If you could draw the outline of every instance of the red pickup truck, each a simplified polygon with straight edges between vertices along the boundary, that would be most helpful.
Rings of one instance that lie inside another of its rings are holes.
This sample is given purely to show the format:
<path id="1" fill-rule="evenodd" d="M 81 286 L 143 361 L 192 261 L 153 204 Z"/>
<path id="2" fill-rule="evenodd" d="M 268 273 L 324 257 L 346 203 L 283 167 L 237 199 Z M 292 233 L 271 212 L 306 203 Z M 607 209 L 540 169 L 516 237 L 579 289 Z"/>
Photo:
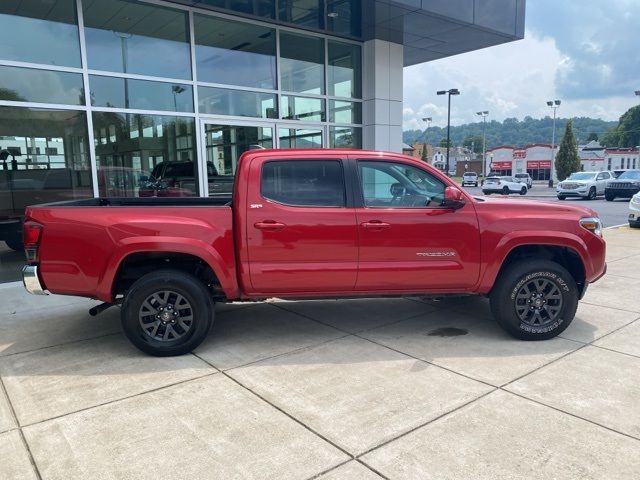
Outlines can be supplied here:
<path id="1" fill-rule="evenodd" d="M 178 355 L 191 351 L 206 337 L 214 318 L 214 303 L 275 297 L 303 299 L 311 298 L 465 294 L 488 295 L 495 319 L 513 336 L 527 340 L 554 338 L 568 326 L 588 285 L 605 274 L 605 246 L 599 220 L 593 210 L 576 206 L 471 196 L 434 168 L 414 158 L 392 153 L 370 151 L 293 149 L 289 150 L 250 150 L 240 158 L 232 195 L 207 198 L 97 198 L 28 207 L 22 233 L 28 262 L 23 271 L 24 283 L 29 292 L 84 296 L 104 301 L 93 313 L 119 303 L 125 335 L 140 349 L 154 355 Z"/>

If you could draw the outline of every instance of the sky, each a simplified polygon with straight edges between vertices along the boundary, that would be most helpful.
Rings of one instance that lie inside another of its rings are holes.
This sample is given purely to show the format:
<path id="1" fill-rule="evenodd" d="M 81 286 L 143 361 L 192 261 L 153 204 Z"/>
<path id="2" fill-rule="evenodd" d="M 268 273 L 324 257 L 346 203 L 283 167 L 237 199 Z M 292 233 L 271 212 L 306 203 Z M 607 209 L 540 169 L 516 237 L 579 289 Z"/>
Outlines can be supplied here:
<path id="1" fill-rule="evenodd" d="M 436 96 L 436 90 L 458 88 L 462 95 L 452 97 L 451 124 L 458 125 L 481 120 L 475 113 L 487 109 L 490 113 L 487 121 L 515 117 L 522 120 L 526 115 L 539 118 L 552 114 L 546 100 L 560 99 L 562 103 L 557 112 L 558 117 L 588 116 L 605 120 L 617 120 L 629 108 L 640 103 L 640 98 L 634 95 L 634 90 L 640 90 L 640 0 L 528 0 L 526 6 L 525 39 L 405 68 L 404 73 L 404 99 L 403 122 L 405 130 L 426 128 L 423 117 L 433 117 L 432 126 L 447 126 L 447 96 Z"/>

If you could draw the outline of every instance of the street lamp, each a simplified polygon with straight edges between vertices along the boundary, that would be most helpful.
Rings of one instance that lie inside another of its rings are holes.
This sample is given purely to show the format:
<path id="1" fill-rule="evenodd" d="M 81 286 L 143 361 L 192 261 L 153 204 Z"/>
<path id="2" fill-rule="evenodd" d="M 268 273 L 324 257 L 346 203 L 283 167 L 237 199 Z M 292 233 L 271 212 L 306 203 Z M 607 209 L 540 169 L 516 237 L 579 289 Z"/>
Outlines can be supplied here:
<path id="1" fill-rule="evenodd" d="M 483 118 L 483 154 L 482 161 L 483 175 L 487 175 L 486 162 L 486 117 L 488 116 L 489 112 L 490 111 L 481 111 L 475 113 Z"/>
<path id="2" fill-rule="evenodd" d="M 432 117 L 425 117 L 421 119 L 427 123 L 427 127 L 425 131 L 425 134 L 423 146 L 423 152 L 422 159 L 428 163 L 429 163 L 427 155 L 427 151 L 428 131 L 432 122 Z"/>
<path id="3" fill-rule="evenodd" d="M 449 167 L 450 145 L 450 119 L 451 99 L 451 95 L 459 95 L 460 91 L 457 89 L 449 89 L 448 91 L 446 90 L 437 91 L 437 95 L 443 95 L 448 94 L 448 105 L 447 128 L 447 147 L 446 164 L 445 163 L 446 172 L 445 170 L 446 175 L 449 175 Z"/>
<path id="4" fill-rule="evenodd" d="M 546 101 L 547 105 L 553 109 L 553 119 L 552 142 L 551 161 L 551 165 L 550 176 L 548 185 L 550 188 L 553 187 L 553 180 L 555 168 L 555 135 L 556 113 L 556 109 L 561 105 L 561 101 L 557 99 L 552 101 Z"/>

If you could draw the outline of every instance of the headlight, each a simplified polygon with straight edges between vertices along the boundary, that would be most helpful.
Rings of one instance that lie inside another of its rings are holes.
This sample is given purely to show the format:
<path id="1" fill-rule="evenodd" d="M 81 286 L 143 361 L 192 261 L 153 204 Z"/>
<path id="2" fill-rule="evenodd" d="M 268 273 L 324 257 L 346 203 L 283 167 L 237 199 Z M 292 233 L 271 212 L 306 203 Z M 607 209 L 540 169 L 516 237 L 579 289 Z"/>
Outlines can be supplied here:
<path id="1" fill-rule="evenodd" d="M 602 237 L 602 225 L 600 219 L 596 217 L 584 217 L 579 220 L 581 226 L 586 229 L 590 231 L 596 235 Z"/>
<path id="2" fill-rule="evenodd" d="M 637 205 L 640 205 L 640 196 L 636 195 L 634 197 L 633 195 L 631 202 Z"/>
<path id="3" fill-rule="evenodd" d="M 563 183 L 558 183 L 557 187 L 558 186 L 560 188 L 564 188 L 564 187 Z"/>

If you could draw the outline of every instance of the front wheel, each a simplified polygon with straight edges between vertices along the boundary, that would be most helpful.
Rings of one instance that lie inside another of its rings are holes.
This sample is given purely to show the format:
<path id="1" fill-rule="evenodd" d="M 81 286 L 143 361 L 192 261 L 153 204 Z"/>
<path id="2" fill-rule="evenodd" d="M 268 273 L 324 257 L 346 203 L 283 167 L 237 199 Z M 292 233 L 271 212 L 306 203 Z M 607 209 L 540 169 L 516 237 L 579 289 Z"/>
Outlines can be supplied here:
<path id="1" fill-rule="evenodd" d="M 509 266 L 500 275 L 490 295 L 490 305 L 496 321 L 509 333 L 516 338 L 523 340 L 543 340 L 555 337 L 567 328 L 575 316 L 579 296 L 577 287 L 573 278 L 565 268 L 555 262 L 544 260 L 523 260 Z"/>
<path id="2" fill-rule="evenodd" d="M 522 187 L 520 191 L 520 195 L 526 195 L 527 193 L 527 189 L 526 187 Z"/>
<path id="3" fill-rule="evenodd" d="M 566 197 L 562 195 L 559 195 L 557 196 L 558 200 L 563 201 L 564 201 Z"/>
<path id="4" fill-rule="evenodd" d="M 597 196 L 596 188 L 595 187 L 591 187 L 589 191 L 587 199 L 590 200 L 595 200 Z"/>
<path id="5" fill-rule="evenodd" d="M 503 186 L 502 193 L 504 195 L 509 195 L 510 191 L 509 192 L 509 187 L 505 186 L 504 188 Z"/>
<path id="6" fill-rule="evenodd" d="M 124 332 L 131 342 L 143 352 L 156 356 L 176 356 L 191 352 L 206 338 L 212 324 L 214 315 L 214 306 L 207 288 L 201 281 L 189 274 L 176 270 L 160 270 L 145 275 L 135 282 L 126 294 L 122 306 L 121 321 Z"/>
<path id="7" fill-rule="evenodd" d="M 608 201 L 612 201 L 616 198 L 615 197 L 614 195 L 605 193 L 605 200 Z"/>

